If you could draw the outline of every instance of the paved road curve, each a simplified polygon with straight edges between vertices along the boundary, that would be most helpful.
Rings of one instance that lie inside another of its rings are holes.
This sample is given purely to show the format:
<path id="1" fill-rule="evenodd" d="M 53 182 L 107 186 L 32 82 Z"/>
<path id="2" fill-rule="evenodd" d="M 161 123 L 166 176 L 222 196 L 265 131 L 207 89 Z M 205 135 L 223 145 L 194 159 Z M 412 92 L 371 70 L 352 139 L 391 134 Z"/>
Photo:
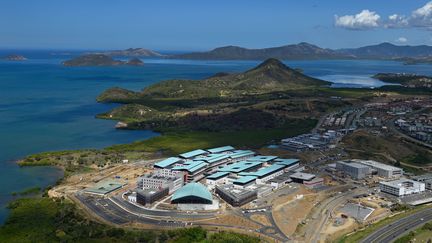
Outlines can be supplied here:
<path id="1" fill-rule="evenodd" d="M 377 230 L 362 240 L 361 243 L 384 243 L 391 242 L 395 240 L 405 234 L 424 224 L 429 221 L 432 221 L 432 208 L 428 208 L 420 211 L 411 215 L 405 217 L 383 227 Z"/>

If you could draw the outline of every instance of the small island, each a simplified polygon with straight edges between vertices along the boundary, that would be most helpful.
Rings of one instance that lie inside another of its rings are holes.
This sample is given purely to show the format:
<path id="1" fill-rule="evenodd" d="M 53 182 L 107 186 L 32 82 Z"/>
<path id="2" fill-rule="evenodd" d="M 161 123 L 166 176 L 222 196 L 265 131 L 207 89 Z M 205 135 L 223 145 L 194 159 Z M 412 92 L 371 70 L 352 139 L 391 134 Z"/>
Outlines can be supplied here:
<path id="1" fill-rule="evenodd" d="M 126 65 L 136 66 L 140 66 L 144 65 L 143 61 L 142 61 L 138 58 L 134 58 L 130 59 L 130 60 L 126 62 Z"/>
<path id="2" fill-rule="evenodd" d="M 27 60 L 27 58 L 21 55 L 11 54 L 13 55 L 9 55 L 3 58 L 6 60 L 11 61 L 23 61 Z"/>
<path id="3" fill-rule="evenodd" d="M 121 66 L 125 65 L 130 66 L 141 66 L 144 64 L 140 59 L 136 58 L 130 59 L 132 60 L 126 61 L 116 60 L 109 56 L 102 54 L 88 54 L 86 55 L 82 55 L 62 63 L 65 66 L 75 67 L 84 66 Z"/>

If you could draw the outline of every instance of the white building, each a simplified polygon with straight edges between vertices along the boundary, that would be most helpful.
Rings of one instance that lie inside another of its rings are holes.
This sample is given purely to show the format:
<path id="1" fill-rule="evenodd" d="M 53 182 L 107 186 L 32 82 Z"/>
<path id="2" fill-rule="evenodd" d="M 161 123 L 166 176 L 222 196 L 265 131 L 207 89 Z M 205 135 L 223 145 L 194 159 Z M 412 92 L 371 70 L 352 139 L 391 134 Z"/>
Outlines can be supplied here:
<path id="1" fill-rule="evenodd" d="M 137 196 L 136 192 L 134 192 L 130 193 L 127 197 L 128 197 L 128 201 L 135 203 L 137 202 Z"/>
<path id="2" fill-rule="evenodd" d="M 171 170 L 165 169 L 155 170 L 153 174 L 146 174 L 138 178 L 138 188 L 143 190 L 150 189 L 161 189 L 167 187 L 169 188 L 169 193 L 172 193 L 183 186 L 184 182 L 184 178 L 182 173 L 176 171 L 172 172 Z"/>
<path id="3" fill-rule="evenodd" d="M 230 173 L 228 172 L 217 172 L 215 173 L 210 175 L 206 177 L 206 182 L 207 186 L 210 190 L 214 189 L 216 185 L 220 185 L 228 183 L 227 182 L 227 177 L 228 177 Z"/>
<path id="4" fill-rule="evenodd" d="M 379 186 L 381 191 L 392 195 L 399 196 L 403 196 L 416 193 L 420 193 L 425 191 L 425 184 L 423 183 L 407 179 L 400 179 L 398 180 L 391 181 L 385 182 L 380 182 Z"/>

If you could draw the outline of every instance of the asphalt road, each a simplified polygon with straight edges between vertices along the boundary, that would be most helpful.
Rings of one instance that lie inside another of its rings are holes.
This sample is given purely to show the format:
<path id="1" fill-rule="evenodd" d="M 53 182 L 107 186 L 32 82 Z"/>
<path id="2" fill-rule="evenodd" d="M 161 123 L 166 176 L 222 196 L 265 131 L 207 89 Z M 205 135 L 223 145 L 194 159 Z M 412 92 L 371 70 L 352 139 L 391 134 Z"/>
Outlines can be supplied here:
<path id="1" fill-rule="evenodd" d="M 172 226 L 179 227 L 184 226 L 184 223 L 169 218 L 163 219 L 156 219 L 142 215 L 139 216 L 134 214 L 129 213 L 121 208 L 110 200 L 109 199 L 101 198 L 91 197 L 84 195 L 77 194 L 76 197 L 78 199 L 88 208 L 94 213 L 103 219 L 111 223 L 115 224 L 120 225 L 131 222 L 137 222 L 145 224 L 149 224 L 165 226 Z"/>
<path id="2" fill-rule="evenodd" d="M 413 230 L 429 221 L 432 221 L 432 208 L 428 208 L 398 220 L 379 229 L 374 232 L 362 240 L 361 243 L 384 243 L 391 242 Z"/>
<path id="3" fill-rule="evenodd" d="M 99 217 L 112 224 L 121 225 L 133 222 L 155 225 L 163 227 L 169 227 L 176 228 L 185 227 L 187 223 L 172 217 L 169 215 L 176 212 L 167 211 L 154 211 L 146 209 L 149 212 L 154 212 L 154 215 L 135 214 L 137 212 L 130 213 L 128 208 L 124 208 L 123 205 L 119 206 L 115 200 L 104 198 L 90 196 L 78 193 L 75 196 L 82 204 Z M 240 225 L 235 226 L 231 225 L 206 223 L 205 221 L 203 222 L 193 222 L 193 225 L 195 225 L 230 228 L 248 231 L 253 231 L 250 229 Z M 282 238 L 275 234 L 264 232 L 260 232 L 260 233 L 276 240 L 284 242 L 287 238 Z M 177 214 L 183 216 L 187 215 L 195 219 L 201 215 L 199 214 L 189 214 L 179 213 Z M 164 212 L 162 216 L 158 214 Z"/>
<path id="4" fill-rule="evenodd" d="M 305 236 L 307 240 L 314 243 L 316 242 L 320 242 L 320 238 L 322 230 L 327 222 L 333 215 L 336 208 L 342 204 L 350 199 L 356 192 L 352 191 L 348 191 L 327 199 L 316 206 L 318 208 L 312 216 L 312 221 L 308 222 L 309 226 L 306 226 L 306 230 Z"/>
<path id="5" fill-rule="evenodd" d="M 201 213 L 197 214 L 181 212 L 177 211 L 173 211 L 165 210 L 167 211 L 159 210 L 155 210 L 139 207 L 128 202 L 127 202 L 121 198 L 121 194 L 110 199 L 116 204 L 121 206 L 122 207 L 135 214 L 141 215 L 145 215 L 151 217 L 167 217 L 171 218 L 192 219 L 201 219 L 212 218 L 216 216 L 216 214 L 214 213 Z"/>

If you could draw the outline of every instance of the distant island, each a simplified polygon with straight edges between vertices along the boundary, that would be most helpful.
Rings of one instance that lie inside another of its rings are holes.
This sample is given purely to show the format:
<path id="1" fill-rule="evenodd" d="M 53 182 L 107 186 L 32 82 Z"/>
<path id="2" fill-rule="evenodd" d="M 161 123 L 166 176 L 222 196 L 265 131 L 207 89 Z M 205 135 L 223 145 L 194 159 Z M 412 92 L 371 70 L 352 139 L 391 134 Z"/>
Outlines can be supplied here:
<path id="1" fill-rule="evenodd" d="M 264 60 L 268 58 L 276 58 L 284 60 L 307 60 L 330 59 L 376 59 L 404 61 L 402 58 L 419 58 L 427 56 L 432 56 L 432 46 L 423 45 L 415 46 L 400 46 L 389 43 L 384 43 L 357 48 L 339 49 L 334 49 L 322 48 L 306 42 L 301 43 L 261 49 L 251 49 L 235 46 L 228 46 L 216 48 L 210 51 L 204 52 L 197 52 L 175 55 L 168 56 L 168 58 L 183 59 L 208 60 Z"/>
<path id="2" fill-rule="evenodd" d="M 3 58 L 6 60 L 11 61 L 22 61 L 27 60 L 27 58 L 21 55 L 12 54 L 14 55 L 9 55 Z"/>
<path id="3" fill-rule="evenodd" d="M 403 86 L 411 88 L 431 88 L 432 86 L 432 77 L 427 76 L 423 75 L 412 74 L 402 73 L 379 73 L 373 76 L 373 78 L 374 78 L 384 82 L 391 83 L 401 84 Z"/>
<path id="4" fill-rule="evenodd" d="M 83 55 L 64 62 L 63 63 L 64 66 L 120 66 L 124 65 L 133 66 L 141 66 L 144 64 L 141 60 L 137 58 L 133 58 L 128 61 L 126 61 L 116 60 L 109 56 L 102 54 L 86 54 L 88 55 Z"/>
<path id="5" fill-rule="evenodd" d="M 208 60 L 265 60 L 269 58 L 274 58 L 282 60 L 351 60 L 361 59 L 382 60 L 390 60 L 402 62 L 406 65 L 423 63 L 432 64 L 432 46 L 425 45 L 411 46 L 406 45 L 402 46 L 396 45 L 386 42 L 375 45 L 372 45 L 356 48 L 334 49 L 324 48 L 306 42 L 302 42 L 297 44 L 292 44 L 275 47 L 253 49 L 237 46 L 229 46 L 219 47 L 209 51 L 185 53 L 181 54 L 164 55 L 149 49 L 141 48 L 130 48 L 123 50 L 113 50 L 83 53 L 85 56 L 90 55 L 102 55 L 110 57 L 151 57 L 173 59 Z M 120 63 L 118 64 L 114 63 L 111 65 L 123 65 Z"/>
<path id="6" fill-rule="evenodd" d="M 109 56 L 114 56 L 133 57 L 163 57 L 164 55 L 149 49 L 139 48 L 128 48 L 130 49 L 120 50 L 107 51 L 96 53 L 88 53 L 91 54 L 103 54 Z"/>
<path id="7" fill-rule="evenodd" d="M 342 54 L 330 49 L 325 49 L 308 43 L 302 42 L 302 43 L 277 47 L 258 49 L 251 49 L 235 46 L 230 46 L 220 47 L 207 52 L 197 52 L 170 56 L 170 58 L 188 59 L 231 60 L 263 60 L 269 58 L 274 58 L 286 60 L 291 59 L 338 59 L 353 58 L 346 54 Z"/>
<path id="8" fill-rule="evenodd" d="M 427 56 L 423 57 L 419 57 L 415 58 L 406 57 L 397 59 L 397 61 L 401 61 L 402 62 L 406 65 L 426 64 L 432 64 L 432 56 Z"/>

